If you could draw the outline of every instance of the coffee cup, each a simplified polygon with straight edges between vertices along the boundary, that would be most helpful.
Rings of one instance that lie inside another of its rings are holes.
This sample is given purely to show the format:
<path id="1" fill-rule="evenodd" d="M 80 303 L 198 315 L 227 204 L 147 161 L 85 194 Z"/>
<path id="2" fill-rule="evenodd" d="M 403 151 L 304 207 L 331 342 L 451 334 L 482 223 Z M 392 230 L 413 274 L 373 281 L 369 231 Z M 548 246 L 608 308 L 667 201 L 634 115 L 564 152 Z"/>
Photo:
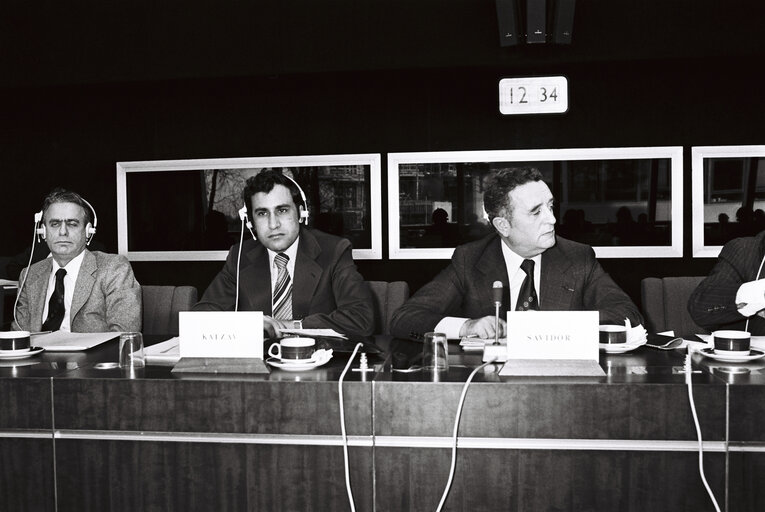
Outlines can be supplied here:
<path id="1" fill-rule="evenodd" d="M 315 350 L 315 341 L 313 338 L 299 337 L 288 337 L 280 340 L 280 342 L 272 344 L 269 348 L 268 353 L 271 357 L 277 358 L 283 361 L 300 361 L 309 360 L 312 356 Z"/>
<path id="2" fill-rule="evenodd" d="M 624 325 L 612 324 L 599 325 L 599 341 L 603 344 L 612 344 L 627 343 L 627 330 Z"/>
<path id="3" fill-rule="evenodd" d="M 714 351 L 716 354 L 739 355 L 748 355 L 750 352 L 751 336 L 750 332 L 734 330 L 719 330 L 712 333 L 714 344 Z"/>
<path id="4" fill-rule="evenodd" d="M 0 334 L 0 351 L 7 351 L 30 350 L 30 331 L 2 331 Z"/>

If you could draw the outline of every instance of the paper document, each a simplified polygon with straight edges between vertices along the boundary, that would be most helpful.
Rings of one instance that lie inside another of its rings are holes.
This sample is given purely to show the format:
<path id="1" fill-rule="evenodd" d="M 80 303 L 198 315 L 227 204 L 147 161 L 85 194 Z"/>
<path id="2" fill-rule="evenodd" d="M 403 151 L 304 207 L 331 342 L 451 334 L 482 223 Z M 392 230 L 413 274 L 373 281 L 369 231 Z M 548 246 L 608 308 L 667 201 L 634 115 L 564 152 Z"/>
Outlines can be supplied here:
<path id="1" fill-rule="evenodd" d="M 49 351 L 84 351 L 120 336 L 121 332 L 91 333 L 73 333 L 66 331 L 55 331 L 50 333 L 32 334 L 31 339 L 31 345 L 37 347 L 42 347 Z"/>
<path id="2" fill-rule="evenodd" d="M 307 337 L 315 336 L 347 338 L 344 334 L 340 334 L 332 329 L 283 329 L 280 331 L 284 334 L 296 334 L 302 336 L 309 336 Z"/>
<path id="3" fill-rule="evenodd" d="M 175 337 L 150 346 L 144 349 L 145 359 L 147 364 L 172 366 L 180 360 L 180 349 L 179 345 L 180 341 L 180 337 Z"/>

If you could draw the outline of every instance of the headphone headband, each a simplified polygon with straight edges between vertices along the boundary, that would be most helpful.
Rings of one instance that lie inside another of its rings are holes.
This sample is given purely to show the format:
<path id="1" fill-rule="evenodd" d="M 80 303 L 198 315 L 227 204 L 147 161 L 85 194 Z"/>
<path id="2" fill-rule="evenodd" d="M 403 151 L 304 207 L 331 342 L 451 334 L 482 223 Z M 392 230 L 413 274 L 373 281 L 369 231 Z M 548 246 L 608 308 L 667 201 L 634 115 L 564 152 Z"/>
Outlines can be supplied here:
<path id="1" fill-rule="evenodd" d="M 47 239 L 47 234 L 43 218 L 45 211 L 41 210 L 34 215 L 36 226 L 35 231 L 38 237 L 38 241 Z M 80 196 L 79 198 L 89 207 L 93 215 L 93 223 L 88 227 L 86 227 L 86 235 L 87 239 L 86 244 L 88 246 L 96 232 L 97 224 L 97 214 L 93 206 L 86 200 Z"/>

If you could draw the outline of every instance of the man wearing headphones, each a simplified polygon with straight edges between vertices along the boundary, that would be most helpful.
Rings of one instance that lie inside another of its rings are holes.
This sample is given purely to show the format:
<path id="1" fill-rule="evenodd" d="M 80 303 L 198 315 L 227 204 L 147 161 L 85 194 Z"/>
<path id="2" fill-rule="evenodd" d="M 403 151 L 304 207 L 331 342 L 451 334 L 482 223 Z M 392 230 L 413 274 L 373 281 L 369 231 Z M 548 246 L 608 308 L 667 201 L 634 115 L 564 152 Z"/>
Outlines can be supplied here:
<path id="1" fill-rule="evenodd" d="M 278 171 L 266 170 L 248 179 L 242 194 L 251 222 L 247 224 L 251 231 L 254 224 L 253 238 L 231 248 L 224 266 L 205 292 L 194 310 L 239 310 L 260 311 L 264 312 L 264 328 L 268 337 L 280 337 L 282 329 L 301 328 L 329 328 L 346 335 L 371 336 L 374 326 L 374 313 L 371 292 L 356 268 L 351 255 L 352 246 L 348 240 L 299 225 L 309 217 L 304 195 L 295 181 Z"/>
<path id="2" fill-rule="evenodd" d="M 142 304 L 141 288 L 134 276 L 131 266 L 124 256 L 89 251 L 86 247 L 96 231 L 97 217 L 91 205 L 76 193 L 62 189 L 55 189 L 46 197 L 38 219 L 37 237 L 44 239 L 52 255 L 22 271 L 13 327 L 34 332 L 59 330 L 80 332 L 140 331 Z"/>

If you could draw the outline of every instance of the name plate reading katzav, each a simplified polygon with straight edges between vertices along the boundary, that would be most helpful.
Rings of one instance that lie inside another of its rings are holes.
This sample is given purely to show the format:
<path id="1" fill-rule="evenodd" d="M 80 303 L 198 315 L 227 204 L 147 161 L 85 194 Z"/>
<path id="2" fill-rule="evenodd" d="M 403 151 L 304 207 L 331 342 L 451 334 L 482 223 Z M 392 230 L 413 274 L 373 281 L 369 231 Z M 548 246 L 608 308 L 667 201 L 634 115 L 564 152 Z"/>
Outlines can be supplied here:
<path id="1" fill-rule="evenodd" d="M 599 358 L 599 335 L 598 331 L 599 315 L 598 311 L 509 311 L 507 317 L 508 332 L 507 345 L 507 359 L 582 360 L 593 360 L 597 362 Z"/>
<path id="2" fill-rule="evenodd" d="M 246 312 L 230 312 L 207 311 L 203 312 L 179 312 L 179 349 L 181 358 L 263 358 L 263 313 L 250 311 Z"/>
<path id="3" fill-rule="evenodd" d="M 530 114 L 563 113 L 568 110 L 568 82 L 565 76 L 549 76 L 547 77 L 510 78 L 499 80 L 499 111 L 505 115 Z"/>

